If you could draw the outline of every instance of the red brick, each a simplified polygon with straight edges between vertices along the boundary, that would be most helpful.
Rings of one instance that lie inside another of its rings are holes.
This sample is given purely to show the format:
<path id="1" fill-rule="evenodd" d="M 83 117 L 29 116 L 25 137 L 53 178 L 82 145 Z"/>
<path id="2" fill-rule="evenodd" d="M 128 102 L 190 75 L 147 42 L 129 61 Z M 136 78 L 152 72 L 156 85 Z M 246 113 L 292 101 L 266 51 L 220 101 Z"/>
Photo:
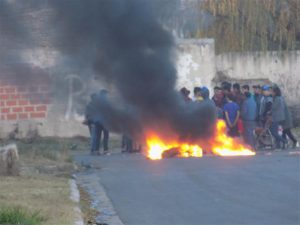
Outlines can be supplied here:
<path id="1" fill-rule="evenodd" d="M 17 101 L 13 100 L 9 101 L 7 101 L 6 104 L 6 106 L 16 106 L 17 105 Z"/>
<path id="2" fill-rule="evenodd" d="M 16 120 L 17 118 L 17 114 L 8 114 L 7 116 L 7 120 Z"/>
<path id="3" fill-rule="evenodd" d="M 9 95 L 5 94 L 1 94 L 3 95 L 0 95 L 0 100 L 5 100 L 9 99 Z"/>
<path id="4" fill-rule="evenodd" d="M 32 106 L 29 106 L 25 107 L 25 112 L 34 112 L 34 107 Z"/>
<path id="5" fill-rule="evenodd" d="M 43 111 L 47 111 L 47 106 L 45 105 L 41 105 L 43 106 L 38 106 L 36 107 L 36 111 L 40 111 L 39 112 Z"/>
<path id="6" fill-rule="evenodd" d="M 18 103 L 18 105 L 22 106 L 30 104 L 29 103 L 29 101 L 27 100 L 19 100 Z"/>
<path id="7" fill-rule="evenodd" d="M 13 112 L 18 113 L 18 112 L 22 112 L 23 110 L 23 108 L 21 107 L 15 107 L 17 108 L 13 108 Z"/>
<path id="8" fill-rule="evenodd" d="M 1 108 L 1 113 L 9 113 L 10 112 L 10 108 L 3 108 L 2 110 Z"/>
<path id="9" fill-rule="evenodd" d="M 34 118 L 32 119 L 39 118 L 45 118 L 46 117 L 46 113 L 44 112 L 39 112 L 37 113 L 32 113 L 30 114 L 30 118 Z"/>
<path id="10" fill-rule="evenodd" d="M 29 117 L 30 116 L 26 113 L 20 113 L 19 115 L 19 119 L 28 119 Z"/>
<path id="11" fill-rule="evenodd" d="M 5 87 L 5 92 L 8 93 L 15 93 L 16 92 L 16 88 L 14 87 L 7 87 L 6 89 Z"/>
<path id="12" fill-rule="evenodd" d="M 18 94 L 14 94 L 13 96 L 12 94 L 10 98 L 16 100 L 16 99 L 20 99 L 21 97 L 22 96 Z"/>

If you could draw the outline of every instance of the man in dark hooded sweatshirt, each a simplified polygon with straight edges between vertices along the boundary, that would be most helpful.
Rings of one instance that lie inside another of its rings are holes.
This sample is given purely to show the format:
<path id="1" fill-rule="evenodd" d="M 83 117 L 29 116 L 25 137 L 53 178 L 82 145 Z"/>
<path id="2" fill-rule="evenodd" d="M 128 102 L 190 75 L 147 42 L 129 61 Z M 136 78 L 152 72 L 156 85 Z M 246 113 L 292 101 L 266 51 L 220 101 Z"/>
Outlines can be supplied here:
<path id="1" fill-rule="evenodd" d="M 201 96 L 203 99 L 202 104 L 206 104 L 215 109 L 215 113 L 218 119 L 219 118 L 223 116 L 223 111 L 219 108 L 216 107 L 215 102 L 211 99 L 210 98 L 210 92 L 208 88 L 204 86 L 204 87 L 201 88 Z"/>
<path id="2" fill-rule="evenodd" d="M 242 88 L 242 93 L 244 94 L 245 98 L 245 99 L 242 104 L 241 111 L 241 117 L 243 121 L 243 128 L 244 126 L 243 133 L 244 141 L 248 144 L 254 148 L 255 144 L 255 141 L 253 132 L 257 125 L 256 121 L 258 112 L 257 107 L 257 105 L 254 97 L 250 92 L 250 90 L 249 85 L 244 85 Z"/>
<path id="3" fill-rule="evenodd" d="M 108 130 L 104 127 L 104 122 L 102 117 L 99 111 L 101 104 L 102 103 L 106 101 L 107 95 L 108 92 L 106 90 L 102 90 L 97 94 L 93 95 L 92 100 L 89 104 L 87 108 L 86 115 L 89 119 L 90 123 L 91 137 L 91 154 L 95 155 L 100 154 L 100 148 L 101 144 L 102 134 L 103 132 L 103 144 L 104 154 L 108 154 L 108 146 L 109 134 Z"/>

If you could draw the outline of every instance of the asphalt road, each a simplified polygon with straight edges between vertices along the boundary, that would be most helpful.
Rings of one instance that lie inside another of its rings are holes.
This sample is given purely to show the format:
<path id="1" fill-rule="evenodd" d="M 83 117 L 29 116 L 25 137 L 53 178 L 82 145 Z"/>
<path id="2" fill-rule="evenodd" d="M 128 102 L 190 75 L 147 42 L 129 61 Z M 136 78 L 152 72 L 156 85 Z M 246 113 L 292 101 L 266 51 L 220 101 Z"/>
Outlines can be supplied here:
<path id="1" fill-rule="evenodd" d="M 270 155 L 258 155 L 254 157 L 238 157 L 234 158 L 206 157 L 198 159 L 167 159 L 159 161 L 151 161 L 146 159 L 141 155 L 115 155 L 103 157 L 77 156 L 76 158 L 79 163 L 91 165 L 98 168 L 94 176 L 99 177 L 104 188 L 122 222 L 127 225 L 198 225 L 249 224 L 254 225 L 258 224 L 265 225 L 295 225 L 300 224 L 300 155 L 292 155 L 285 152 L 277 152 Z"/>

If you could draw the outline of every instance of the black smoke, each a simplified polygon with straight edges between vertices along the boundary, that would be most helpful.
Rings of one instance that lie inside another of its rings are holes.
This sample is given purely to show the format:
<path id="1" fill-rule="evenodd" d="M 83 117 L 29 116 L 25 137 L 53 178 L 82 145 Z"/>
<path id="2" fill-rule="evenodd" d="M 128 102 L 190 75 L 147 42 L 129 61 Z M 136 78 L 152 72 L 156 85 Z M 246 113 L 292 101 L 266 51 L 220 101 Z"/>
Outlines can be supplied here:
<path id="1" fill-rule="evenodd" d="M 160 20 L 163 8 L 169 5 L 171 1 L 129 0 L 46 0 L 36 1 L 28 0 L 20 5 L 14 3 L 15 10 L 7 0 L 0 6 L 0 12 L 4 12 L 0 17 L 10 18 L 9 23 L 0 23 L 1 30 L 5 30 L 8 37 L 16 37 L 16 41 L 9 41 L 11 38 L 6 38 L 10 44 L 21 43 L 16 49 L 39 47 L 45 44 L 50 48 L 56 48 L 63 56 L 64 60 L 59 63 L 59 68 L 64 67 L 64 71 L 78 71 L 86 80 L 90 79 L 90 74 L 96 74 L 97 78 L 111 85 L 119 97 L 111 101 L 110 94 L 108 100 L 101 98 L 94 112 L 95 116 L 101 117 L 106 125 L 110 130 L 135 136 L 142 136 L 150 129 L 162 135 L 175 135 L 182 139 L 196 140 L 210 135 L 215 121 L 215 115 L 213 107 L 207 103 L 185 103 L 179 93 L 175 88 L 177 77 L 175 65 L 175 43 L 172 35 L 165 29 Z M 41 12 L 39 19 L 46 21 L 43 28 L 30 24 L 23 24 L 22 18 L 16 17 L 24 7 L 34 12 Z"/>
<path id="2" fill-rule="evenodd" d="M 57 37 L 58 49 L 64 54 L 70 57 L 79 58 L 82 63 L 93 68 L 98 77 L 113 84 L 120 97 L 118 102 L 102 101 L 94 112 L 101 115 L 106 126 L 112 130 L 133 135 L 142 134 L 146 130 L 151 129 L 161 134 L 177 134 L 180 138 L 193 140 L 210 135 L 215 116 L 213 107 L 209 104 L 186 104 L 175 88 L 177 76 L 175 67 L 174 40 L 171 34 L 165 30 L 159 20 L 153 2 L 146 0 L 81 0 L 65 1 L 57 0 L 50 3 L 55 10 L 55 19 L 53 23 L 57 28 Z"/>

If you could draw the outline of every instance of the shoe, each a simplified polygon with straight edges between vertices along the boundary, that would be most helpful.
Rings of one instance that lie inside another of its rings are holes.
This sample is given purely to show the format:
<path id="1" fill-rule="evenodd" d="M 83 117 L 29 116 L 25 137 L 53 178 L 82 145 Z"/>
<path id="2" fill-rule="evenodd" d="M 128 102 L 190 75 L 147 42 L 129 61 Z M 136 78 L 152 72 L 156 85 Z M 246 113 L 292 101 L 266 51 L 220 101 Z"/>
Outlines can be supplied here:
<path id="1" fill-rule="evenodd" d="M 111 154 L 108 150 L 104 150 L 103 153 L 105 155 L 111 155 Z"/>
<path id="2" fill-rule="evenodd" d="M 300 146 L 299 147 L 299 142 L 295 142 L 297 143 L 293 143 L 293 148 L 296 149 L 294 148 L 299 148 Z"/>

